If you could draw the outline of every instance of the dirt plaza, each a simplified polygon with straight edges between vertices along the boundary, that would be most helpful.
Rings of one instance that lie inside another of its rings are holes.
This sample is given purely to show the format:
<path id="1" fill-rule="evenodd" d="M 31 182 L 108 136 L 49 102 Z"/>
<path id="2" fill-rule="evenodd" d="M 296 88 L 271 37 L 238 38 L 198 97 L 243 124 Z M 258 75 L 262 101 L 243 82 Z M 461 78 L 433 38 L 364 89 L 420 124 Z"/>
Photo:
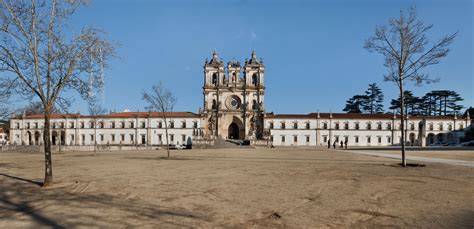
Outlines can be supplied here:
<path id="1" fill-rule="evenodd" d="M 36 228 L 40 227 L 67 228 L 126 228 L 130 227 L 167 228 L 195 227 L 202 228 L 306 228 L 385 227 L 472 228 L 474 212 L 472 193 L 474 189 L 474 177 L 473 168 L 435 163 L 423 163 L 425 167 L 401 168 L 397 166 L 398 160 L 323 149 L 295 148 L 276 148 L 272 149 L 200 149 L 172 151 L 172 159 L 165 159 L 166 151 L 133 151 L 99 152 L 94 156 L 89 152 L 69 152 L 53 153 L 53 170 L 55 186 L 48 188 L 40 188 L 44 172 L 44 159 L 42 153 L 12 152 L 0 152 L 0 228 Z M 462 152 L 462 158 L 469 160 L 474 156 L 472 151 Z"/>

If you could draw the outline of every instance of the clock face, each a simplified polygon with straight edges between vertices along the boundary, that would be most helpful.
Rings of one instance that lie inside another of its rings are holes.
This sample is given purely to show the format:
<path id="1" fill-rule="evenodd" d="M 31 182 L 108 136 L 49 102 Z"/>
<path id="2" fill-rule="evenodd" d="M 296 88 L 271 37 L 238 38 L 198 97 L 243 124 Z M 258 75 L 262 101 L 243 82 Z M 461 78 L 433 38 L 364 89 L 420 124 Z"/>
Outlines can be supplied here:
<path id="1" fill-rule="evenodd" d="M 239 109 L 241 104 L 241 102 L 240 98 L 236 96 L 234 96 L 230 97 L 227 101 L 227 107 L 230 109 Z"/>

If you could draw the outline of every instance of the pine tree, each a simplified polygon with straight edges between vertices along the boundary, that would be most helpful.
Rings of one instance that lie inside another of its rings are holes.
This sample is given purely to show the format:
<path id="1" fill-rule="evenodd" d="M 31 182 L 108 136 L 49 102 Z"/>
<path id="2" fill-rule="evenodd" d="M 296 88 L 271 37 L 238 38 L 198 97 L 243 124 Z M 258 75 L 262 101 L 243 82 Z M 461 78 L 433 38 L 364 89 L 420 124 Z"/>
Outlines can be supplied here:
<path id="1" fill-rule="evenodd" d="M 365 105 L 364 103 L 368 99 L 366 95 L 355 95 L 348 100 L 346 101 L 346 105 L 344 109 L 342 110 L 348 113 L 362 113 L 362 110 Z"/>
<path id="2" fill-rule="evenodd" d="M 371 83 L 373 84 L 369 84 L 369 88 L 368 89 L 365 93 L 367 99 L 364 104 L 364 110 L 371 114 L 378 113 L 382 113 L 383 111 L 383 94 L 381 90 L 376 84 L 377 83 Z"/>

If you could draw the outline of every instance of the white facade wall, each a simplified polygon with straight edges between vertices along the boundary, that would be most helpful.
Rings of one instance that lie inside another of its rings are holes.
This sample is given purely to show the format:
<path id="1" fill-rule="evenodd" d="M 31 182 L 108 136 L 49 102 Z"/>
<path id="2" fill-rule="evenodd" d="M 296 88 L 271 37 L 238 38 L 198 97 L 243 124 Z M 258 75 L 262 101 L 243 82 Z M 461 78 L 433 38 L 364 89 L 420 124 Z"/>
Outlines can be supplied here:
<path id="1" fill-rule="evenodd" d="M 53 145 L 63 144 L 64 145 L 94 145 L 94 140 L 99 145 L 159 145 L 166 144 L 165 126 L 164 121 L 160 118 L 95 118 L 82 117 L 80 118 L 51 118 L 51 128 Z M 29 145 L 42 144 L 44 121 L 43 119 L 12 119 L 10 125 L 11 144 L 21 145 L 22 144 Z M 201 123 L 199 118 L 168 118 L 168 134 L 170 138 L 169 144 L 184 144 L 191 143 L 193 139 L 200 134 Z"/>
<path id="2" fill-rule="evenodd" d="M 384 146 L 397 145 L 401 144 L 400 120 L 396 119 L 346 119 L 316 118 L 311 116 L 295 115 L 299 117 L 290 117 L 281 118 L 276 115 L 274 117 L 266 118 L 264 128 L 270 133 L 270 139 L 274 146 L 323 146 L 327 147 L 329 140 L 332 148 L 336 140 L 338 148 L 341 142 L 347 141 L 348 146 Z M 451 142 L 455 143 L 459 142 L 462 130 L 467 127 L 470 122 L 470 119 L 444 118 L 423 119 L 418 118 L 406 121 L 406 133 L 407 145 L 420 145 L 424 144 L 429 145 L 436 142 Z M 419 129 L 420 125 L 424 125 L 424 129 Z M 293 128 L 296 122 L 297 129 Z"/>

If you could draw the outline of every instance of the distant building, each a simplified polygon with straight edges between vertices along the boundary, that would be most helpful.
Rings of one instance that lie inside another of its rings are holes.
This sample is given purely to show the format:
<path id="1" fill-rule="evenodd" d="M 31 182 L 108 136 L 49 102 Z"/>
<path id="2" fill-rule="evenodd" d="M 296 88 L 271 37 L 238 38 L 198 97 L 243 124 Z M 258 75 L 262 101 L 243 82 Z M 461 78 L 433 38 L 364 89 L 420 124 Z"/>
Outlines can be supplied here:
<path id="1" fill-rule="evenodd" d="M 285 114 L 265 113 L 264 106 L 265 87 L 264 82 L 265 67 L 262 60 L 257 58 L 256 53 L 252 52 L 251 57 L 243 66 L 237 61 L 228 62 L 226 67 L 215 51 L 211 60 L 206 60 L 204 66 L 203 107 L 198 113 L 186 112 L 169 112 L 169 139 L 171 144 L 189 144 L 196 142 L 217 139 L 243 139 L 252 141 L 261 140 L 275 146 L 318 146 L 348 141 L 349 146 L 384 146 L 401 144 L 400 118 L 392 114 L 357 114 L 335 113 Z M 51 118 L 52 145 L 94 145 L 95 141 L 99 145 L 166 145 L 164 123 L 159 112 L 122 112 L 96 116 L 87 116 L 76 114 L 53 114 Z M 424 146 L 439 142 L 448 142 L 457 143 L 464 134 L 464 129 L 471 124 L 469 114 L 466 118 L 457 116 L 409 117 L 406 121 L 406 140 L 409 145 Z M 11 119 L 10 125 L 10 140 L 12 144 L 23 144 L 27 145 L 42 144 L 44 120 L 42 115 L 29 115 Z"/>

